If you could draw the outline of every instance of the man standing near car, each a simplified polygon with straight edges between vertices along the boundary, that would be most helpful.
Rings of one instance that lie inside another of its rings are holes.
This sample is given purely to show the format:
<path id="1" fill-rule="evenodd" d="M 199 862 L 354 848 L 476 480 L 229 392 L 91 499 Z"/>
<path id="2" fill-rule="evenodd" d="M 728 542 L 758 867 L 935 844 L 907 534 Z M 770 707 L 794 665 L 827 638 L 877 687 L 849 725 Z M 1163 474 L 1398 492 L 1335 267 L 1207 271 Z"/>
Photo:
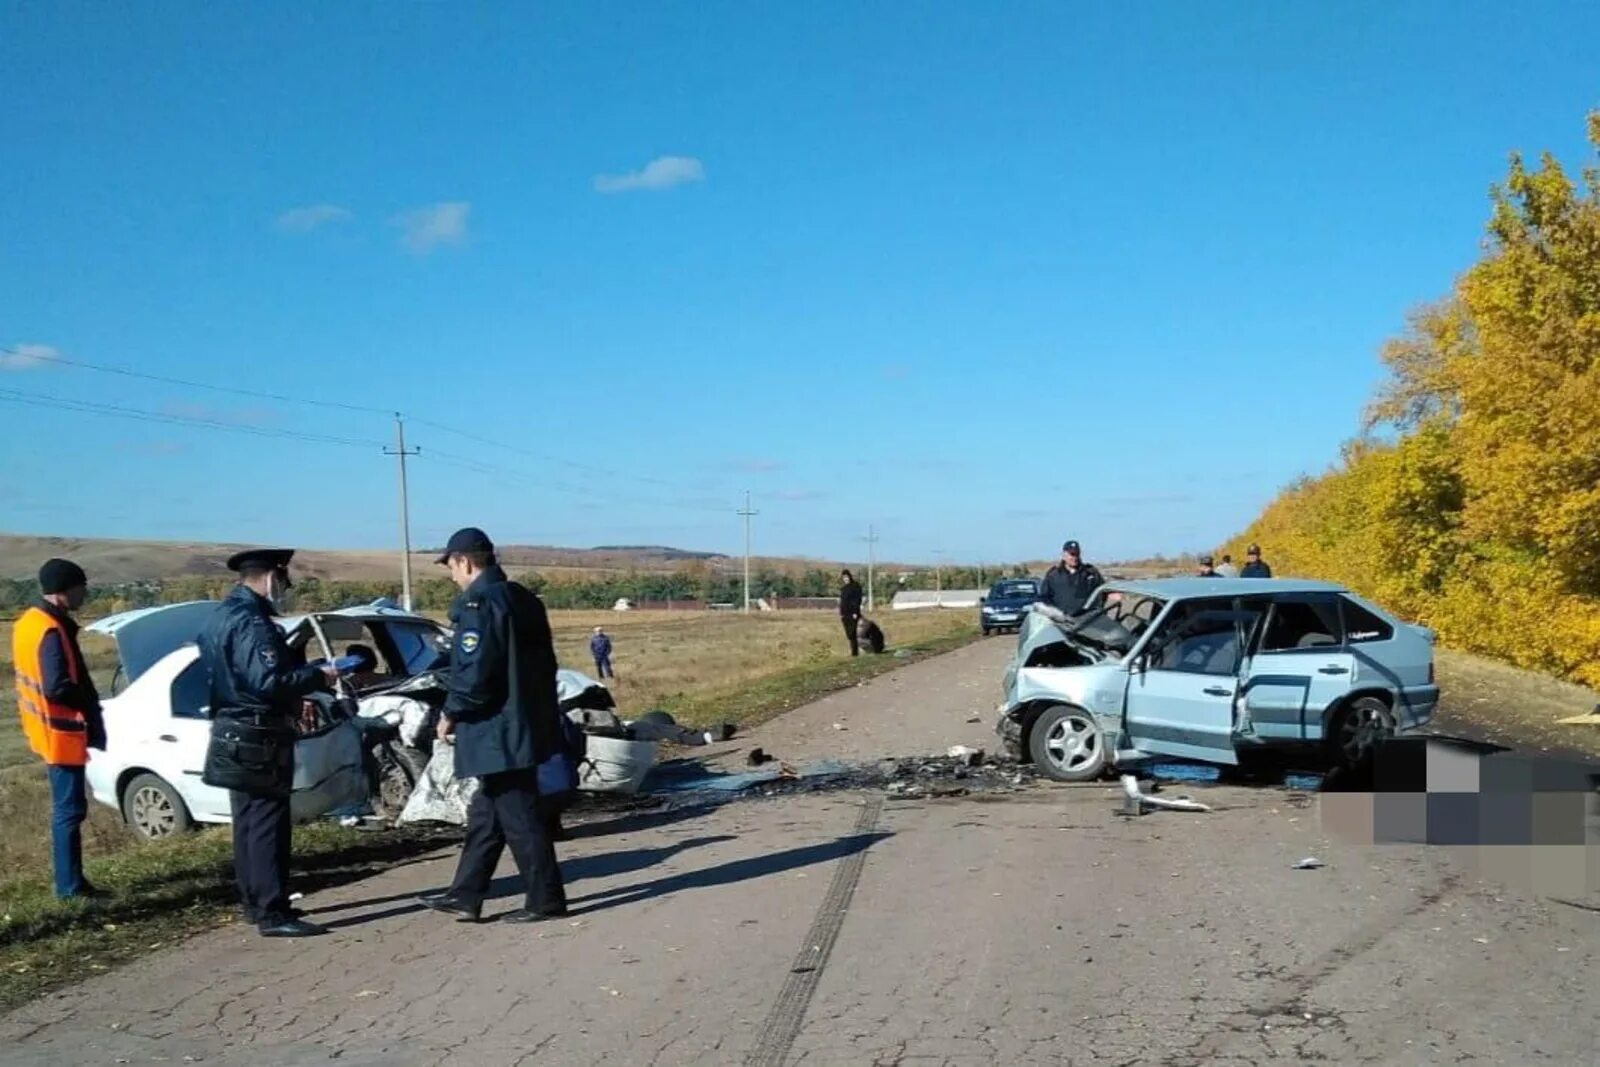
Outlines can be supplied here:
<path id="1" fill-rule="evenodd" d="M 859 656 L 859 641 L 858 628 L 862 613 L 863 590 L 849 569 L 841 570 L 841 586 L 839 600 L 839 610 L 842 624 L 850 645 L 852 657 Z"/>
<path id="2" fill-rule="evenodd" d="M 454 635 L 448 692 L 437 730 L 440 741 L 454 741 L 456 777 L 477 777 L 480 785 L 469 806 L 466 838 L 453 882 L 446 892 L 421 898 L 427 907 L 474 923 L 480 919 L 482 905 L 503 850 L 509 845 L 525 887 L 525 906 L 502 917 L 501 922 L 532 923 L 567 915 L 565 892 L 553 844 L 549 810 L 540 810 L 538 768 L 563 750 L 562 721 L 556 684 L 557 661 L 546 611 L 536 595 L 509 579 L 496 561 L 494 545 L 482 530 L 468 527 L 453 534 L 438 562 L 449 567 L 452 579 L 462 591 L 450 609 Z"/>
<path id="3" fill-rule="evenodd" d="M 55 895 L 60 899 L 96 897 L 102 895 L 82 874 L 81 825 L 87 815 L 85 772 L 89 749 L 105 751 L 106 737 L 98 693 L 89 674 L 78 641 L 78 625 L 72 616 L 87 599 L 87 575 L 77 564 L 63 559 L 50 559 L 38 573 L 42 598 L 19 617 L 13 627 L 13 655 L 22 727 L 33 751 L 46 763 L 52 798 L 52 851 Z"/>
<path id="4" fill-rule="evenodd" d="M 1090 597 L 1105 581 L 1096 567 L 1083 562 L 1079 542 L 1070 539 L 1063 544 L 1061 561 L 1046 572 L 1042 583 L 1041 600 L 1068 615 L 1080 614 Z"/>
<path id="5" fill-rule="evenodd" d="M 303 697 L 329 688 L 338 675 L 334 666 L 295 666 L 283 633 L 273 618 L 292 584 L 288 569 L 293 549 L 250 549 L 231 556 L 226 566 L 239 575 L 239 583 L 212 614 L 198 636 L 198 647 L 209 676 L 212 731 L 202 775 L 205 784 L 229 789 L 235 872 L 245 917 L 266 937 L 303 937 L 326 933 L 322 927 L 304 921 L 290 904 L 287 884 L 291 853 L 291 807 L 296 729 Z"/>
<path id="6" fill-rule="evenodd" d="M 1251 544 L 1247 551 L 1247 562 L 1241 573 L 1241 577 L 1248 578 L 1272 578 L 1272 569 L 1262 558 L 1261 549 L 1258 544 Z"/>

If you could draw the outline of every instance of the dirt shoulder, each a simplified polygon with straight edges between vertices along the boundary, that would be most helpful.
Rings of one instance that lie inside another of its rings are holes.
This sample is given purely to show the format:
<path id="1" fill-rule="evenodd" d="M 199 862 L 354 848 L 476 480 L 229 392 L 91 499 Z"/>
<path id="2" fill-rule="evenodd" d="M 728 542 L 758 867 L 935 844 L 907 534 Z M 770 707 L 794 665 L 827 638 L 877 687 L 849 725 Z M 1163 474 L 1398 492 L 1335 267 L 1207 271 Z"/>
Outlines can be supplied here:
<path id="1" fill-rule="evenodd" d="M 1564 725 L 1557 720 L 1591 713 L 1600 701 L 1600 694 L 1581 686 L 1522 670 L 1504 663 L 1461 652 L 1440 649 L 1436 660 L 1442 694 L 1441 706 L 1434 724 L 1435 732 L 1451 733 L 1554 756 L 1600 758 L 1600 715 L 1593 715 L 1594 724 Z"/>

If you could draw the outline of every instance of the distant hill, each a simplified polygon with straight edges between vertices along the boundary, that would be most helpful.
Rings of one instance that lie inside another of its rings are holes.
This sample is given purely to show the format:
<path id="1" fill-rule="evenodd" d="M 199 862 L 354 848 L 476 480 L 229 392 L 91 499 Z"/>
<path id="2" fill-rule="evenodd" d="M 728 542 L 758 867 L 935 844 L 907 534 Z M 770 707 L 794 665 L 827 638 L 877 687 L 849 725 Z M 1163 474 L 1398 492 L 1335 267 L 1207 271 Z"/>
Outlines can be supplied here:
<path id="1" fill-rule="evenodd" d="M 55 556 L 71 558 L 84 567 L 95 584 L 107 584 L 225 573 L 224 561 L 245 545 L 195 542 L 169 542 L 0 534 L 0 578 L 25 579 L 34 577 L 42 561 Z M 584 578 L 631 571 L 672 571 L 703 566 L 717 572 L 742 567 L 742 559 L 717 553 L 648 545 L 585 548 L 509 545 L 498 548 L 501 560 L 513 572 L 536 570 L 550 578 Z M 296 574 L 324 579 L 362 581 L 397 578 L 399 552 L 371 550 L 329 550 L 309 548 L 296 551 Z M 840 565 L 832 561 L 809 559 L 752 558 L 752 566 L 792 574 L 816 567 L 830 569 Z M 412 553 L 413 572 L 419 579 L 444 573 L 434 563 L 440 548 L 418 549 Z"/>

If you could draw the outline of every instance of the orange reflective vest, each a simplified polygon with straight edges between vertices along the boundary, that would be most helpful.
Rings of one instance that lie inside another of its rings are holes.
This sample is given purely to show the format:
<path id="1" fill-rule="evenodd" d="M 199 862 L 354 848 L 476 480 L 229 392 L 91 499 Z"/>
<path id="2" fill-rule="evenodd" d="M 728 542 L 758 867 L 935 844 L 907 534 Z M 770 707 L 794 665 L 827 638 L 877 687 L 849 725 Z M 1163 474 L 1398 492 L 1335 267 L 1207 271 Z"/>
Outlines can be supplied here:
<path id="1" fill-rule="evenodd" d="M 41 658 L 42 644 L 47 634 L 53 631 L 59 635 L 70 674 L 74 681 L 82 681 L 84 668 L 65 629 L 57 619 L 38 607 L 31 607 L 16 621 L 13 632 L 13 650 L 20 715 L 24 732 L 34 752 L 48 764 L 59 766 L 84 766 L 88 758 L 86 718 L 81 711 L 51 701 L 46 697 Z"/>

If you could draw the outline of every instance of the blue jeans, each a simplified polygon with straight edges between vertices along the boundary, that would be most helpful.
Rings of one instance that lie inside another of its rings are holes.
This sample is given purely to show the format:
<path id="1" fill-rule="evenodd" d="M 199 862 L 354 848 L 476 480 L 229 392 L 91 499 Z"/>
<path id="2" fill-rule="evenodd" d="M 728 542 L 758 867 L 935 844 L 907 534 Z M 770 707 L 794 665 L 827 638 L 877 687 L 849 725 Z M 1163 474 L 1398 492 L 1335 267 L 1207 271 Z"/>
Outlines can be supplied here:
<path id="1" fill-rule="evenodd" d="M 82 868 L 81 825 L 87 815 L 86 780 L 84 766 L 63 766 L 49 765 L 48 771 L 53 803 L 52 830 L 52 850 L 56 897 L 64 899 L 79 895 L 86 887 Z"/>

